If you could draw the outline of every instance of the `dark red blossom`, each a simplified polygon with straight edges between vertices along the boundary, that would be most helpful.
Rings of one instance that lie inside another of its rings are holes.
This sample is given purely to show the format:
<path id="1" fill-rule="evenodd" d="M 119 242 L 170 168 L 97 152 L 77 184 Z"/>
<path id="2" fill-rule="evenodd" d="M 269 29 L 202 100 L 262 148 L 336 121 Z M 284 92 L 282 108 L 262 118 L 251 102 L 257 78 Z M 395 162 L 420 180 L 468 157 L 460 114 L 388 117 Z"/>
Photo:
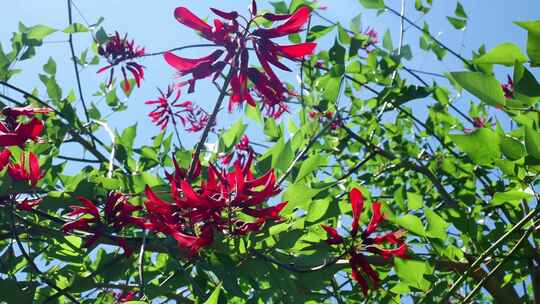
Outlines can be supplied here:
<path id="1" fill-rule="evenodd" d="M 220 156 L 220 160 L 223 165 L 228 165 L 232 164 L 234 159 L 242 164 L 247 161 L 249 157 L 254 151 L 250 144 L 249 139 L 247 135 L 243 135 L 239 143 L 235 145 L 233 151 L 226 155 Z"/>
<path id="2" fill-rule="evenodd" d="M 273 170 L 258 178 L 254 178 L 250 168 L 253 157 L 252 153 L 245 162 L 236 161 L 231 171 L 219 169 L 212 165 L 209 166 L 206 179 L 200 182 L 199 186 L 194 186 L 185 178 L 185 170 L 172 174 L 168 174 L 170 184 L 173 203 L 169 203 L 156 195 L 151 188 L 147 187 L 145 191 L 147 198 L 145 205 L 148 212 L 148 221 L 144 227 L 155 232 L 160 232 L 175 238 L 180 248 L 188 250 L 189 256 L 193 256 L 203 248 L 210 245 L 214 238 L 214 233 L 218 232 L 227 235 L 244 235 L 250 232 L 258 231 L 263 224 L 272 220 L 281 220 L 280 212 L 286 206 L 286 202 L 272 206 L 263 207 L 263 203 L 280 192 L 276 187 L 276 180 Z M 245 216 L 255 219 L 247 222 Z M 240 214 L 244 215 L 243 219 L 238 218 Z M 176 164 L 176 171 L 180 170 Z"/>
<path id="3" fill-rule="evenodd" d="M 310 11 L 308 7 L 301 7 L 291 15 L 264 14 L 263 17 L 271 21 L 282 21 L 281 25 L 271 28 L 261 28 L 254 20 L 257 16 L 256 4 L 253 0 L 250 10 L 251 14 L 250 19 L 239 16 L 238 12 L 225 12 L 214 8 L 210 9 L 221 19 L 214 19 L 213 27 L 195 15 L 185 7 L 180 7 L 175 10 L 175 18 L 181 23 L 198 32 L 202 37 L 225 49 L 217 50 L 206 56 L 193 59 L 180 57 L 171 53 L 165 53 L 165 60 L 178 71 L 181 76 L 190 74 L 191 78 L 179 85 L 189 84 L 189 92 L 193 92 L 197 80 L 213 76 L 214 80 L 218 78 L 226 65 L 230 65 L 233 73 L 230 82 L 231 90 L 229 106 L 229 112 L 246 102 L 252 106 L 256 105 L 254 97 L 259 97 L 269 117 L 277 118 L 287 110 L 285 103 L 287 96 L 292 95 L 272 69 L 273 66 L 285 71 L 292 70 L 281 62 L 279 58 L 286 58 L 293 61 L 298 61 L 313 53 L 316 43 L 303 43 L 292 45 L 282 45 L 275 43 L 271 39 L 280 37 L 300 32 L 309 19 Z M 262 72 L 249 66 L 249 54 L 248 45 L 250 41 L 262 68 Z M 246 20 L 247 24 L 240 26 L 238 20 Z M 252 31 L 251 26 L 257 27 Z"/>
<path id="4" fill-rule="evenodd" d="M 127 92 L 131 89 L 126 70 L 134 77 L 137 87 L 140 87 L 141 80 L 144 78 L 144 67 L 133 60 L 139 57 L 145 55 L 145 49 L 135 45 L 133 40 L 129 41 L 127 38 L 127 33 L 122 39 L 117 31 L 114 35 L 110 36 L 108 42 L 104 45 L 100 45 L 98 48 L 98 53 L 108 61 L 108 65 L 99 69 L 96 73 L 101 73 L 110 69 L 110 74 L 108 84 L 109 87 L 112 83 L 114 74 L 114 68 L 122 63 L 121 70 L 124 81 L 123 86 L 123 90 Z"/>
<path id="5" fill-rule="evenodd" d="M 39 141 L 39 137 L 44 127 L 43 121 L 35 117 L 36 114 L 46 114 L 52 111 L 48 109 L 27 107 L 23 107 L 15 108 L 10 107 L 2 109 L 2 113 L 5 117 L 4 121 L 0 121 L 0 147 L 13 146 L 18 146 L 23 147 L 28 140 Z M 29 121 L 25 122 L 21 121 L 21 117 L 25 117 Z"/>
<path id="6" fill-rule="evenodd" d="M 149 105 L 154 105 L 157 107 L 148 114 L 153 123 L 160 127 L 164 131 L 171 121 L 173 125 L 176 129 L 178 119 L 187 132 L 197 132 L 203 130 L 208 123 L 209 119 L 208 113 L 197 105 L 190 101 L 179 102 L 181 95 L 181 90 L 175 90 L 172 86 L 168 86 L 166 93 L 159 89 L 160 95 L 157 100 L 151 100 L 144 102 Z"/>
<path id="7" fill-rule="evenodd" d="M 381 204 L 377 202 L 372 203 L 372 214 L 371 219 L 367 227 L 362 233 L 358 234 L 359 223 L 359 219 L 364 207 L 364 199 L 360 190 L 353 188 L 349 195 L 353 213 L 353 217 L 351 231 L 351 239 L 347 240 L 340 236 L 337 230 L 329 226 L 321 225 L 323 229 L 327 232 L 328 238 L 326 242 L 331 245 L 345 245 L 350 256 L 349 261 L 352 273 L 352 278 L 357 281 L 366 296 L 369 290 L 369 280 L 375 289 L 379 286 L 380 279 L 378 274 L 369 263 L 364 254 L 369 252 L 387 259 L 395 256 L 405 258 L 407 255 L 407 245 L 401 239 L 405 233 L 401 230 L 384 234 L 380 236 L 373 236 L 373 234 L 384 217 L 381 211 Z"/>
<path id="8" fill-rule="evenodd" d="M 97 241 L 100 237 L 108 235 L 108 232 L 119 233 L 127 226 L 132 225 L 140 227 L 144 227 L 144 218 L 133 216 L 133 213 L 141 209 L 141 207 L 130 204 L 127 197 L 123 194 L 118 192 L 111 192 L 108 196 L 103 208 L 102 213 L 93 202 L 83 197 L 76 197 L 83 206 L 75 205 L 69 207 L 73 210 L 67 215 L 77 218 L 63 225 L 62 230 L 66 232 L 71 232 L 75 230 L 79 230 L 91 234 L 86 240 L 84 246 L 89 247 Z M 112 237 L 123 249 L 126 255 L 130 255 L 131 250 L 127 245 L 124 238 L 120 236 Z"/>
<path id="9" fill-rule="evenodd" d="M 0 171 L 1 171 L 7 166 L 10 161 L 11 153 L 8 149 L 4 148 L 0 154 Z"/>
<path id="10" fill-rule="evenodd" d="M 507 75 L 507 83 L 503 84 L 501 84 L 501 87 L 504 93 L 505 98 L 508 99 L 512 99 L 514 94 L 514 86 L 512 78 L 511 79 L 510 75 Z"/>
<path id="11" fill-rule="evenodd" d="M 43 201 L 43 199 L 39 198 L 41 199 L 25 199 L 22 201 L 17 203 L 17 204 L 16 208 L 20 210 L 27 211 L 31 211 Z"/>
<path id="12" fill-rule="evenodd" d="M 137 300 L 138 298 L 138 292 L 137 292 L 133 290 L 128 290 L 130 291 L 124 291 L 116 293 L 113 294 L 115 299 L 115 303 L 117 304 L 124 303 Z"/>
<path id="13" fill-rule="evenodd" d="M 8 173 L 12 180 L 17 181 L 26 182 L 30 182 L 31 186 L 35 187 L 38 181 L 43 177 L 45 173 L 40 170 L 39 160 L 36 155 L 30 152 L 28 156 L 28 169 L 26 163 L 26 154 L 22 152 L 19 163 L 15 163 L 11 162 L 8 166 Z"/>

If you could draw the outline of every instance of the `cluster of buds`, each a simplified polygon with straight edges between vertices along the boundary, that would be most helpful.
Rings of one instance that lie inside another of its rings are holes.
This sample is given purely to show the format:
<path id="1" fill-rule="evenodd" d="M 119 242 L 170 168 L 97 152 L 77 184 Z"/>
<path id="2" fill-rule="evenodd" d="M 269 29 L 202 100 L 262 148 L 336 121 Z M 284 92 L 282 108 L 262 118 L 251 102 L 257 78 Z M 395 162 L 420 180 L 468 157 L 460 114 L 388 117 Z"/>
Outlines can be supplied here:
<path id="1" fill-rule="evenodd" d="M 148 213 L 145 228 L 154 232 L 171 236 L 176 240 L 180 248 L 189 252 L 189 256 L 193 256 L 202 248 L 212 244 L 215 231 L 227 236 L 239 236 L 258 231 L 268 221 L 282 220 L 279 214 L 286 205 L 286 202 L 264 208 L 263 203 L 280 192 L 276 187 L 276 180 L 273 170 L 256 179 L 250 168 L 253 158 L 252 154 L 247 161 L 242 165 L 237 161 L 230 171 L 219 169 L 212 165 L 209 166 L 206 180 L 201 181 L 198 187 L 192 187 L 185 170 L 181 168 L 174 158 L 175 172 L 168 175 L 173 203 L 168 202 L 161 198 L 148 186 L 145 191 L 147 198 L 145 205 Z M 200 165 L 197 165 L 193 178 L 197 178 L 200 174 Z M 248 222 L 246 218 L 254 218 Z"/>
<path id="2" fill-rule="evenodd" d="M 310 11 L 308 7 L 300 7 L 295 13 L 282 15 L 269 13 L 258 16 L 256 2 L 252 1 L 249 18 L 239 15 L 237 11 L 227 12 L 216 9 L 210 9 L 222 19 L 215 19 L 213 27 L 195 15 L 185 7 L 180 7 L 175 10 L 175 18 L 181 23 L 195 30 L 204 38 L 223 48 L 217 50 L 206 56 L 194 59 L 181 57 L 169 52 L 164 55 L 165 60 L 179 72 L 180 76 L 191 75 L 190 79 L 178 85 L 189 85 L 189 92 L 194 92 L 196 80 L 212 76 L 215 81 L 227 65 L 232 69 L 230 83 L 232 91 L 229 104 L 229 111 L 246 102 L 252 106 L 256 105 L 254 96 L 261 99 L 262 107 L 270 117 L 277 118 L 288 109 L 285 103 L 290 93 L 271 67 L 273 66 L 285 71 L 292 71 L 278 59 L 283 57 L 293 61 L 300 61 L 306 56 L 312 54 L 316 46 L 316 43 L 303 43 L 291 45 L 280 45 L 271 40 L 300 32 L 309 19 Z M 249 66 L 249 45 L 250 43 L 263 70 Z M 271 28 L 261 28 L 254 20 L 259 17 L 274 22 L 283 22 L 279 25 Z M 242 20 L 246 20 L 246 24 L 240 24 Z M 248 85 L 248 79 L 252 86 Z"/>
<path id="3" fill-rule="evenodd" d="M 330 126 L 331 130 L 337 130 L 340 124 L 340 122 L 339 117 L 335 119 L 334 118 L 334 112 L 330 111 L 323 113 L 315 111 L 312 111 L 308 113 L 308 114 L 310 118 L 315 120 L 316 118 L 321 123 L 325 123 L 330 122 Z"/>
<path id="4" fill-rule="evenodd" d="M 124 79 L 123 90 L 126 92 L 130 91 L 131 87 L 128 79 L 126 70 L 129 71 L 134 78 L 137 86 L 139 87 L 141 81 L 144 77 L 144 67 L 133 60 L 139 57 L 145 55 L 145 49 L 135 45 L 133 40 L 129 41 L 127 38 L 127 33 L 122 39 L 117 31 L 114 35 L 110 36 L 108 42 L 104 45 L 100 45 L 98 48 L 98 53 L 108 61 L 108 65 L 99 69 L 97 72 L 98 74 L 110 69 L 110 74 L 108 84 L 109 87 L 112 83 L 114 75 L 114 68 L 122 63 L 121 70 Z"/>
<path id="5" fill-rule="evenodd" d="M 512 99 L 514 96 L 514 86 L 512 78 L 508 75 L 507 76 L 507 83 L 501 84 L 501 87 L 504 93 L 505 98 L 510 99 Z"/>
<path id="6" fill-rule="evenodd" d="M 359 233 L 359 221 L 364 205 L 364 199 L 360 190 L 353 188 L 349 194 L 353 215 L 350 240 L 347 240 L 339 234 L 336 229 L 322 224 L 322 228 L 328 233 L 328 239 L 325 241 L 330 245 L 343 245 L 349 253 L 349 263 L 351 267 L 352 277 L 360 286 L 366 296 L 370 288 L 368 282 L 370 280 L 375 290 L 381 281 L 378 274 L 369 263 L 364 254 L 369 253 L 380 256 L 386 259 L 393 257 L 407 258 L 407 246 L 401 238 L 403 237 L 405 232 L 401 230 L 384 234 L 379 236 L 373 236 L 379 224 L 384 218 L 381 212 L 381 204 L 378 202 L 373 202 L 372 207 L 372 216 L 367 228 L 361 233 Z"/>
<path id="7" fill-rule="evenodd" d="M 174 86 L 168 86 L 166 93 L 159 89 L 160 95 L 157 100 L 151 100 L 144 102 L 149 105 L 154 105 L 157 107 L 148 114 L 153 123 L 160 127 L 162 131 L 165 130 L 171 121 L 175 129 L 177 125 L 176 117 L 184 127 L 187 132 L 197 132 L 205 128 L 209 121 L 209 114 L 203 109 L 190 101 L 179 102 L 181 94 L 181 90 L 175 90 Z"/>

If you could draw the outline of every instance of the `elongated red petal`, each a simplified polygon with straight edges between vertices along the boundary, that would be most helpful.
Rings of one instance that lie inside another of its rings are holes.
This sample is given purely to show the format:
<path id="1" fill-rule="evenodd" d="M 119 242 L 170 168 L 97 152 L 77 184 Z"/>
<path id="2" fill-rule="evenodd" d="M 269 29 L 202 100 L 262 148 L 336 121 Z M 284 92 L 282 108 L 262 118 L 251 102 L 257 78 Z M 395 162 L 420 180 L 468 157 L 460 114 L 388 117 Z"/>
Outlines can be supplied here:
<path id="1" fill-rule="evenodd" d="M 380 279 L 378 274 L 371 266 L 365 258 L 364 256 L 360 255 L 356 255 L 355 258 L 356 259 L 358 264 L 361 268 L 363 272 L 367 274 L 371 279 L 374 285 L 374 288 L 378 288 L 379 282 L 380 284 Z"/>
<path id="2" fill-rule="evenodd" d="M 289 14 L 281 14 L 265 13 L 262 17 L 270 21 L 280 21 L 285 20 L 290 18 L 292 16 Z"/>
<path id="3" fill-rule="evenodd" d="M 195 30 L 203 33 L 208 34 L 212 32 L 212 27 L 191 12 L 191 11 L 185 7 L 179 7 L 174 10 L 174 15 L 178 22 L 179 22 Z"/>
<path id="4" fill-rule="evenodd" d="M 367 296 L 369 289 L 368 283 L 367 282 L 362 276 L 358 269 L 358 262 L 355 255 L 354 257 L 353 255 L 349 261 L 351 268 L 351 272 L 352 278 L 356 281 L 357 281 L 361 288 L 364 295 Z"/>
<path id="5" fill-rule="evenodd" d="M 149 186 L 145 186 L 145 192 L 146 196 L 149 200 L 145 201 L 145 205 L 147 208 L 149 212 L 160 214 L 160 215 L 172 213 L 172 206 L 158 197 L 154 193 Z"/>
<path id="6" fill-rule="evenodd" d="M 284 57 L 298 59 L 300 59 L 305 56 L 313 54 L 313 52 L 317 44 L 315 43 L 300 43 L 302 44 L 288 45 L 276 45 L 275 47 L 278 52 L 278 54 Z"/>
<path id="7" fill-rule="evenodd" d="M 253 209 L 245 208 L 241 211 L 248 215 L 259 218 L 272 219 L 280 219 L 280 218 L 279 214 L 288 203 L 289 202 L 283 202 L 274 206 L 262 209 Z"/>
<path id="8" fill-rule="evenodd" d="M 355 188 L 353 188 L 349 194 L 349 198 L 351 203 L 353 213 L 353 217 L 351 234 L 354 236 L 357 234 L 359 223 L 359 219 L 363 209 L 364 203 L 364 199 L 362 194 L 359 189 Z"/>
<path id="9" fill-rule="evenodd" d="M 408 248 L 406 244 L 402 243 L 398 248 L 394 249 L 383 249 L 379 250 L 379 252 L 383 258 L 387 259 L 391 257 L 396 256 L 402 258 L 406 258 L 407 256 L 407 252 Z"/>
<path id="10" fill-rule="evenodd" d="M 203 63 L 210 63 L 216 60 L 224 52 L 221 50 L 217 50 L 209 55 L 204 57 L 192 59 L 188 58 L 184 58 L 176 55 L 171 52 L 164 53 L 164 58 L 167 63 L 182 73 L 189 73 L 198 66 Z"/>
<path id="11" fill-rule="evenodd" d="M 180 185 L 183 193 L 184 193 L 186 205 L 191 206 L 189 207 L 204 208 L 210 208 L 213 206 L 208 201 L 198 195 L 192 188 L 187 181 L 183 180 L 182 180 Z"/>
<path id="12" fill-rule="evenodd" d="M 214 8 L 210 8 L 214 14 L 218 15 L 218 16 L 228 20 L 233 20 L 237 18 L 238 17 L 238 13 L 235 11 L 229 12 L 225 12 L 221 10 Z"/>
<path id="13" fill-rule="evenodd" d="M 336 229 L 332 227 L 324 225 L 321 225 L 322 228 L 327 232 L 328 238 L 326 241 L 327 243 L 332 245 L 336 244 L 340 244 L 343 243 L 343 239 L 338 233 Z"/>
<path id="14" fill-rule="evenodd" d="M 309 20 L 310 10 L 307 6 L 303 6 L 294 13 L 286 22 L 281 25 L 274 28 L 266 29 L 258 29 L 254 31 L 254 35 L 269 38 L 273 38 L 280 37 L 299 32 L 301 27 Z"/>
<path id="15" fill-rule="evenodd" d="M 35 154 L 30 152 L 29 155 L 29 175 L 32 187 L 34 187 L 41 178 L 41 174 L 39 165 L 39 161 Z"/>
<path id="16" fill-rule="evenodd" d="M 368 235 L 375 231 L 379 223 L 383 220 L 383 216 L 381 213 L 381 204 L 378 202 L 374 202 L 372 205 L 372 211 L 373 213 L 369 224 L 365 232 L 366 235 Z"/>
<path id="17" fill-rule="evenodd" d="M 88 207 L 88 212 L 94 216 L 94 217 L 99 218 L 99 211 L 93 202 L 84 197 L 80 196 L 76 197 L 76 199 L 82 203 L 87 209 Z"/>
<path id="18" fill-rule="evenodd" d="M 4 169 L 4 168 L 9 162 L 10 156 L 11 158 L 11 153 L 8 149 L 4 149 L 0 154 L 0 171 Z M 0 145 L 1 147 L 1 142 Z"/>

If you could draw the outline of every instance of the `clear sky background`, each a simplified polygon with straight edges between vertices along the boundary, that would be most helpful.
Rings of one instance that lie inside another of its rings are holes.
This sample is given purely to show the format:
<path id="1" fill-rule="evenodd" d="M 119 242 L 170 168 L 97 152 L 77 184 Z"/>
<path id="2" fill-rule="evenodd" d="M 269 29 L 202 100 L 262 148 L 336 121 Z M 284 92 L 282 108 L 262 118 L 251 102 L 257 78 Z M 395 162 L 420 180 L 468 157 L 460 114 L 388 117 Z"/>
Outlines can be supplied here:
<path id="1" fill-rule="evenodd" d="M 250 0 L 219 1 L 157 1 L 125 0 L 93 1 L 74 0 L 74 22 L 94 24 L 100 16 L 105 18 L 103 25 L 108 32 L 128 33 L 138 44 L 146 47 L 147 52 L 155 52 L 189 44 L 204 43 L 193 31 L 178 23 L 173 16 L 173 9 L 178 6 L 187 6 L 199 16 L 214 18 L 208 8 L 213 5 L 223 10 L 236 10 L 246 14 Z M 456 0 L 435 0 L 431 11 L 425 18 L 413 9 L 414 0 L 406 0 L 405 15 L 422 26 L 425 20 L 430 26 L 431 32 L 451 48 L 467 58 L 471 58 L 471 51 L 479 48 L 484 42 L 488 50 L 502 42 L 516 42 L 525 53 L 526 32 L 511 23 L 514 21 L 540 19 L 540 1 L 534 0 L 509 1 L 505 0 L 475 1 L 462 1 L 470 20 L 465 30 L 456 30 L 446 21 L 446 16 L 453 15 Z M 174 70 L 159 56 L 145 58 L 139 61 L 146 66 L 146 77 L 141 88 L 135 90 L 129 101 L 129 110 L 111 115 L 109 122 L 113 128 L 122 129 L 135 123 L 139 125 L 137 143 L 144 143 L 160 130 L 151 124 L 146 115 L 153 108 L 143 103 L 157 96 L 156 87 L 164 88 L 175 81 Z M 67 0 L 12 0 L 3 5 L 0 14 L 0 43 L 9 50 L 9 40 L 21 21 L 26 25 L 44 24 L 59 29 L 67 27 Z M 47 37 L 45 46 L 38 49 L 38 56 L 29 61 L 17 64 L 25 72 L 12 79 L 14 83 L 29 90 L 37 88 L 42 92 L 46 91 L 37 76 L 50 56 L 57 60 L 57 80 L 64 90 L 64 95 L 72 88 L 76 88 L 73 66 L 69 60 L 69 48 L 66 34 L 59 32 Z M 356 0 L 320 0 L 321 4 L 328 8 L 320 13 L 347 26 L 352 18 L 361 13 L 363 26 L 376 28 L 381 37 L 388 28 L 391 32 L 394 46 L 398 45 L 399 31 L 399 18 L 389 13 L 377 17 L 374 10 L 365 10 Z M 406 64 L 410 68 L 439 73 L 462 70 L 462 64 L 448 53 L 443 63 L 439 62 L 432 53 L 426 53 L 418 48 L 418 31 L 406 25 L 404 42 L 412 46 L 414 59 Z M 182 97 L 185 100 L 192 100 L 210 111 L 219 93 L 208 81 L 198 81 L 197 93 Z M 87 102 L 99 102 L 99 97 L 91 96 L 96 92 L 100 81 L 105 81 L 107 74 L 97 75 L 95 65 L 82 69 L 83 89 Z M 91 39 L 89 32 L 74 35 L 77 54 L 90 47 Z M 194 57 L 208 54 L 211 50 L 197 49 L 181 52 L 181 56 Z M 182 139 L 188 147 L 193 145 L 201 134 L 183 134 Z M 221 116 L 219 127 L 225 127 L 236 120 L 239 115 Z M 320 42 L 318 50 L 328 49 L 335 36 L 334 32 Z M 428 102 L 417 100 L 412 108 L 422 116 Z M 386 0 L 386 4 L 399 11 L 401 0 Z M 510 71 L 499 70 L 496 75 L 502 82 Z M 102 114 L 111 113 L 103 100 L 99 107 Z M 460 108 L 467 109 L 468 100 L 463 98 L 457 102 Z M 268 1 L 257 1 L 262 9 L 269 6 Z M 325 24 L 323 20 L 314 17 L 312 24 Z M 294 75 L 286 75 L 285 79 L 295 83 Z M 437 81 L 444 82 L 444 78 Z"/>

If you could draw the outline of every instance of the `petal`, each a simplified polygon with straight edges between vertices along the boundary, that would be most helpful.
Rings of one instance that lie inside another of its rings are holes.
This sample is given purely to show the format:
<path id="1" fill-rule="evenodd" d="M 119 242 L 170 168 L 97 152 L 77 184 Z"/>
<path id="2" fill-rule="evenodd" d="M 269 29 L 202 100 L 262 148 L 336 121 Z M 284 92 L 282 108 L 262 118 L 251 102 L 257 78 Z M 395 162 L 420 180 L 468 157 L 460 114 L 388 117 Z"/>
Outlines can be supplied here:
<path id="1" fill-rule="evenodd" d="M 35 154 L 30 152 L 29 155 L 29 175 L 32 186 L 34 187 L 41 178 L 39 163 L 39 161 Z"/>
<path id="2" fill-rule="evenodd" d="M 167 63 L 182 73 L 189 73 L 200 64 L 205 63 L 213 62 L 219 58 L 223 52 L 223 50 L 216 50 L 209 55 L 204 57 L 194 59 L 186 58 L 181 57 L 176 55 L 171 52 L 164 53 L 164 58 Z"/>
<path id="3" fill-rule="evenodd" d="M 275 47 L 278 52 L 278 54 L 284 57 L 298 59 L 300 59 L 305 56 L 313 54 L 313 52 L 317 44 L 315 43 L 300 43 L 302 44 L 288 45 L 276 45 Z"/>
<path id="4" fill-rule="evenodd" d="M 327 243 L 332 245 L 335 244 L 339 244 L 343 243 L 343 239 L 338 233 L 336 229 L 332 227 L 324 225 L 321 225 L 322 228 L 327 232 L 328 238 L 326 241 Z"/>
<path id="5" fill-rule="evenodd" d="M 210 8 L 214 14 L 218 15 L 218 16 L 228 20 L 233 20 L 237 18 L 238 17 L 238 13 L 235 11 L 229 12 L 225 12 L 221 10 L 214 8 Z"/>
<path id="6" fill-rule="evenodd" d="M 357 255 L 356 258 L 358 262 L 359 267 L 360 266 L 364 273 L 366 273 L 371 279 L 374 285 L 374 288 L 377 288 L 380 282 L 380 279 L 378 274 L 371 266 L 365 258 L 365 257 L 361 255 Z"/>
<path id="7" fill-rule="evenodd" d="M 11 152 L 6 147 L 0 154 L 0 171 L 4 169 L 4 168 L 9 162 L 11 156 Z"/>
<path id="8" fill-rule="evenodd" d="M 283 210 L 288 203 L 289 202 L 283 202 L 274 206 L 262 209 L 252 209 L 246 208 L 242 209 L 242 212 L 253 217 L 269 219 L 280 219 L 279 213 Z"/>
<path id="9" fill-rule="evenodd" d="M 99 218 L 99 211 L 93 202 L 84 197 L 80 196 L 76 197 L 76 199 L 82 203 L 87 209 L 88 207 L 88 212 L 94 216 L 94 217 Z"/>
<path id="10" fill-rule="evenodd" d="M 212 27 L 191 12 L 191 11 L 185 7 L 179 7 L 174 10 L 174 15 L 178 22 L 179 22 L 197 31 L 199 31 L 205 34 L 210 34 L 212 31 Z"/>
<path id="11" fill-rule="evenodd" d="M 301 27 L 309 20 L 310 10 L 307 6 L 303 6 L 296 11 L 286 22 L 281 25 L 274 28 L 266 29 L 258 29 L 253 32 L 253 34 L 259 36 L 269 38 L 273 38 L 280 37 L 291 34 L 299 32 Z"/>
<path id="12" fill-rule="evenodd" d="M 368 227 L 365 232 L 365 235 L 368 235 L 375 231 L 379 223 L 383 220 L 383 216 L 381 213 L 381 204 L 378 202 L 374 202 L 372 205 L 372 211 L 373 213 L 369 224 Z"/>
<path id="13" fill-rule="evenodd" d="M 351 235 L 355 236 L 357 234 L 360 216 L 363 209 L 364 203 L 364 199 L 362 194 L 359 189 L 355 188 L 353 188 L 349 194 L 349 198 L 351 203 L 353 213 L 353 217 Z"/>
<path id="14" fill-rule="evenodd" d="M 356 255 L 352 257 L 349 261 L 351 268 L 351 274 L 353 279 L 358 282 L 361 288 L 364 295 L 367 296 L 369 289 L 369 287 L 367 282 L 362 276 L 358 270 L 358 262 L 357 260 Z"/>

